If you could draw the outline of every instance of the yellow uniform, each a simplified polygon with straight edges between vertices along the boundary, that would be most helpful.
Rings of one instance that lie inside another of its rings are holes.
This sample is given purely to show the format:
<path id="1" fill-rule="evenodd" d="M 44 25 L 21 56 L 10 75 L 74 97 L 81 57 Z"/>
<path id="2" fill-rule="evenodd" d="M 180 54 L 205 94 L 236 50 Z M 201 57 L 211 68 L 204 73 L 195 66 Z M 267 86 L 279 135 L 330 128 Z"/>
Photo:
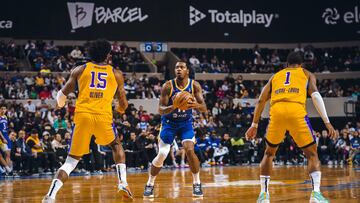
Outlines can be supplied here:
<path id="1" fill-rule="evenodd" d="M 114 140 L 117 135 L 116 129 L 112 121 L 113 117 L 112 112 L 112 101 L 118 85 L 113 71 L 113 67 L 109 65 L 100 65 L 90 62 L 83 65 L 85 66 L 84 70 L 78 80 L 79 95 L 76 104 L 73 129 L 72 134 L 70 151 L 69 155 L 80 156 L 89 153 L 89 146 L 92 135 L 96 138 L 95 143 L 102 145 L 108 145 Z"/>
<path id="2" fill-rule="evenodd" d="M 308 78 L 301 66 L 296 68 L 285 68 L 274 75 L 271 84 L 270 116 L 269 124 L 267 129 L 266 138 L 267 143 L 271 146 L 275 146 L 281 143 L 285 136 L 286 131 L 288 131 L 296 143 L 301 148 L 306 147 L 314 143 L 316 140 L 307 114 L 305 105 L 307 94 Z"/>

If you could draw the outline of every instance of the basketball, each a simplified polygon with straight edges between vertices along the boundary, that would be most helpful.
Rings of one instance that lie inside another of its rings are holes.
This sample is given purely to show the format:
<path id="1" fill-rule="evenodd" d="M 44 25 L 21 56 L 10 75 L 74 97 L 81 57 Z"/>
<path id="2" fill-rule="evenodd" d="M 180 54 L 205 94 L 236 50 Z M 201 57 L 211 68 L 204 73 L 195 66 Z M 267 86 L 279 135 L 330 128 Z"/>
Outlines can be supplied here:
<path id="1" fill-rule="evenodd" d="M 186 105 L 189 100 L 194 100 L 194 98 L 192 94 L 186 91 L 181 91 L 183 92 L 180 92 L 175 95 L 173 103 L 178 109 L 183 110 L 187 110 Z"/>

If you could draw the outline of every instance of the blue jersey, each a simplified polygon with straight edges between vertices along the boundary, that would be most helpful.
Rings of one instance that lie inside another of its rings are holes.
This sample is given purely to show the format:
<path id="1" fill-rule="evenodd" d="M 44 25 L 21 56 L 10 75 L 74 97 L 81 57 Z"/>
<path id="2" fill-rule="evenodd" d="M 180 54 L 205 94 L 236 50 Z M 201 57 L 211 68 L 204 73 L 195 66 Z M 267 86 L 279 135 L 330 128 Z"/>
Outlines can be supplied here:
<path id="1" fill-rule="evenodd" d="M 175 122 L 173 123 L 184 122 L 188 121 L 191 122 L 192 120 L 192 109 L 185 110 L 175 109 L 174 111 L 168 114 L 162 116 L 162 121 L 169 122 Z M 188 83 L 187 84 L 183 89 L 179 88 L 177 84 L 175 79 L 174 79 L 172 80 L 171 81 L 171 87 L 170 98 L 168 103 L 168 107 L 169 106 L 173 104 L 173 98 L 175 95 L 176 94 L 182 91 L 186 91 L 192 94 L 193 94 L 193 82 L 195 82 L 191 79 L 188 79 Z"/>
<path id="2" fill-rule="evenodd" d="M 359 137 L 355 137 L 350 140 L 350 141 L 352 148 L 358 149 L 359 147 L 360 149 L 360 138 Z"/>
<path id="3" fill-rule="evenodd" d="M 0 130 L 2 133 L 7 135 L 8 133 L 8 121 L 6 116 L 4 115 L 5 116 L 0 116 Z"/>
<path id="4" fill-rule="evenodd" d="M 214 138 L 210 137 L 209 140 L 211 144 L 212 148 L 219 148 L 220 146 L 220 139 L 218 138 Z"/>
<path id="5" fill-rule="evenodd" d="M 211 147 L 211 140 L 210 142 L 209 138 L 202 139 L 198 138 L 197 137 L 197 141 L 195 147 L 196 148 L 200 149 L 201 151 L 205 151 L 210 145 Z"/>
<path id="6" fill-rule="evenodd" d="M 160 138 L 164 143 L 168 144 L 172 144 L 176 136 L 180 136 L 181 142 L 187 141 L 191 141 L 195 143 L 195 136 L 192 124 L 192 109 L 182 111 L 176 108 L 174 111 L 161 117 L 162 123 L 160 133 Z M 182 89 L 177 86 L 175 79 L 171 80 L 171 87 L 170 98 L 168 104 L 169 105 L 173 104 L 172 100 L 176 93 L 183 91 L 186 91 L 193 94 L 193 80 L 189 78 L 187 85 Z"/>

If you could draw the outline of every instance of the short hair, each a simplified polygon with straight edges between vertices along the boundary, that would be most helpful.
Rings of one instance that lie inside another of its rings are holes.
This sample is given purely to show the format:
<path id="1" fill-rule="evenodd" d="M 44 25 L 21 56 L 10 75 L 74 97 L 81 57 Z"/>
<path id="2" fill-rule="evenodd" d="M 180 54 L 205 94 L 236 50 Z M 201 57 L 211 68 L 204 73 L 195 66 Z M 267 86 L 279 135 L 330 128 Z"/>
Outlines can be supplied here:
<path id="1" fill-rule="evenodd" d="M 303 56 L 298 52 L 290 52 L 287 57 L 287 62 L 289 65 L 296 64 L 302 64 L 303 62 Z"/>
<path id="2" fill-rule="evenodd" d="M 105 61 L 107 57 L 111 50 L 111 46 L 110 42 L 104 39 L 97 39 L 97 40 L 90 42 L 90 44 L 88 48 L 88 52 L 91 60 L 98 63 Z"/>
<path id="3" fill-rule="evenodd" d="M 176 62 L 179 63 L 184 63 L 188 70 L 190 67 L 191 67 L 189 63 L 185 60 L 181 60 L 183 59 L 180 60 Z"/>

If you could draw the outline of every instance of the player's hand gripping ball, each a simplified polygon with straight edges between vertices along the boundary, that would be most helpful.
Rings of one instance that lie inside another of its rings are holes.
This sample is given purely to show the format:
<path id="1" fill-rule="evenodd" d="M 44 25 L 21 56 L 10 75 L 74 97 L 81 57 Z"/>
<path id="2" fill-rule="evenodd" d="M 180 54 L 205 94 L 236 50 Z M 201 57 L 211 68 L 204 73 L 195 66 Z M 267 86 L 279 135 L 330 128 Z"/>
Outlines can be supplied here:
<path id="1" fill-rule="evenodd" d="M 173 102 L 173 106 L 181 110 L 187 110 L 188 108 L 188 103 L 195 102 L 195 100 L 194 96 L 190 93 L 186 91 L 182 91 L 178 93 L 174 96 Z"/>

